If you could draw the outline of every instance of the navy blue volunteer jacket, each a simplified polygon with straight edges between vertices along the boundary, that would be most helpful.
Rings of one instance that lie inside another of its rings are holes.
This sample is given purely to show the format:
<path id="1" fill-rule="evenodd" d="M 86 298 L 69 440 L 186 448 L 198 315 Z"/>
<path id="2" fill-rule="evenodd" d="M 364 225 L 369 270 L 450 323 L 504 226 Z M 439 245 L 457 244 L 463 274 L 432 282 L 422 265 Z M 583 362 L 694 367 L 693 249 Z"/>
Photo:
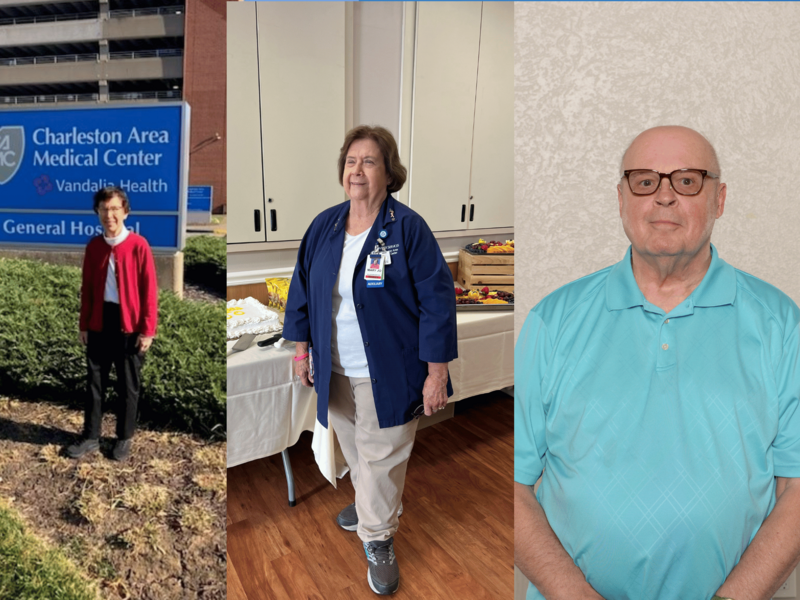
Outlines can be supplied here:
<path id="1" fill-rule="evenodd" d="M 444 363 L 457 358 L 456 308 L 452 275 L 432 233 L 422 217 L 389 195 L 384 202 L 361 251 L 353 277 L 353 296 L 368 363 L 380 428 L 401 425 L 411 420 L 413 410 L 422 403 L 422 388 L 428 373 L 427 362 Z M 314 366 L 314 385 L 318 395 L 317 418 L 326 428 L 331 373 L 332 295 L 339 271 L 343 249 L 346 219 L 351 205 L 348 200 L 323 212 L 315 218 L 302 240 L 293 277 L 290 285 L 285 317 L 283 337 L 288 340 L 309 342 Z M 385 231 L 384 243 L 391 254 L 391 264 L 385 265 L 385 287 L 367 288 L 364 277 L 367 257 L 374 249 L 381 231 Z M 452 387 L 448 377 L 447 394 L 452 395 Z"/>

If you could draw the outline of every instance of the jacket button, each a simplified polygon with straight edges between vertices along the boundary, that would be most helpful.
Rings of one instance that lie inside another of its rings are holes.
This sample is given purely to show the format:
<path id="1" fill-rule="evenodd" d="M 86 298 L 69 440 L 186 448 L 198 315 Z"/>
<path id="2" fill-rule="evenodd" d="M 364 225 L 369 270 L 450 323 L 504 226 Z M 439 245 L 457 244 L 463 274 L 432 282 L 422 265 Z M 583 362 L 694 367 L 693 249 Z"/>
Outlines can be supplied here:
<path id="1" fill-rule="evenodd" d="M 369 346 L 369 342 L 365 342 L 364 344 L 366 348 L 367 347 Z"/>
<path id="2" fill-rule="evenodd" d="M 371 378 L 371 382 L 374 384 L 378 383 L 377 382 L 377 380 L 373 378 L 372 380 Z"/>
<path id="3" fill-rule="evenodd" d="M 363 305 L 362 304 L 358 304 L 355 306 L 359 309 L 362 309 L 363 307 Z"/>

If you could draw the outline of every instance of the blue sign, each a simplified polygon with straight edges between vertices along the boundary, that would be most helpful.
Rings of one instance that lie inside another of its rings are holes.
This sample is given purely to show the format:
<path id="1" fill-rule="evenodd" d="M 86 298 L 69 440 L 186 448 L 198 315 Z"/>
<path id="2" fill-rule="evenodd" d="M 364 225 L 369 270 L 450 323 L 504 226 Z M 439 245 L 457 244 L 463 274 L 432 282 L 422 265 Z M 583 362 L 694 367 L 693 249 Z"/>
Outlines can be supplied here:
<path id="1" fill-rule="evenodd" d="M 197 212 L 210 212 L 211 210 L 213 198 L 213 186 L 188 186 L 188 211 Z"/>
<path id="2" fill-rule="evenodd" d="M 108 185 L 116 185 L 127 192 L 132 212 L 125 223 L 128 228 L 141 233 L 154 248 L 180 249 L 184 238 L 185 196 L 188 165 L 188 129 L 189 107 L 185 102 L 142 106 L 9 110 L 0 110 L 0 243 L 20 244 L 85 246 L 91 237 L 103 232 L 98 217 L 93 211 L 92 199 L 95 192 Z"/>
<path id="3" fill-rule="evenodd" d="M 40 244 L 45 237 L 50 244 L 84 246 L 92 237 L 103 234 L 103 228 L 96 215 L 44 213 L 20 213 L 0 212 L 0 242 L 11 243 Z M 167 247 L 178 247 L 179 242 L 178 229 L 179 215 L 166 216 L 154 215 L 136 216 L 132 213 L 125 221 L 125 227 L 145 237 L 152 246 Z M 157 240 L 158 244 L 152 241 Z"/>

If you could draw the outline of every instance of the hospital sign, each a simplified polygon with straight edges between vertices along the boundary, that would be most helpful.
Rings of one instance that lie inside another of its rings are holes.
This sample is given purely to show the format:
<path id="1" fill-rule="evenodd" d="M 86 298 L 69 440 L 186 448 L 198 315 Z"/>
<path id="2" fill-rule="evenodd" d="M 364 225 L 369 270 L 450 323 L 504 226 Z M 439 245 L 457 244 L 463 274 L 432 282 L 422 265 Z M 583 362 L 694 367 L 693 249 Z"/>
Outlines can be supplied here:
<path id="1" fill-rule="evenodd" d="M 92 236 L 103 232 L 92 206 L 92 197 L 97 190 L 114 184 L 127 192 L 131 203 L 131 213 L 125 223 L 128 228 L 143 235 L 153 248 L 176 249 L 183 248 L 188 167 L 189 105 L 185 103 L 166 103 L 157 105 L 15 110 L 0 110 L 0 245 L 84 246 Z"/>

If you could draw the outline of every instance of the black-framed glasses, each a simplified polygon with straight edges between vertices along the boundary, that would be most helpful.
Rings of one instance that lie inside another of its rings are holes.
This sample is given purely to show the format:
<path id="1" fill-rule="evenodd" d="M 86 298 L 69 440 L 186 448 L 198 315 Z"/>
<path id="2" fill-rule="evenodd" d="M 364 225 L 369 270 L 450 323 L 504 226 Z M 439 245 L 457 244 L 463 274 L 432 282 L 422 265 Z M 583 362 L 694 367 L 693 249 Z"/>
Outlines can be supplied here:
<path id="1" fill-rule="evenodd" d="M 677 169 L 670 173 L 663 173 L 653 170 L 636 169 L 634 170 L 625 170 L 622 176 L 628 180 L 630 191 L 636 196 L 648 196 L 656 192 L 659 188 L 663 178 L 668 178 L 672 188 L 675 192 L 681 195 L 691 196 L 699 194 L 703 186 L 706 177 L 719 179 L 719 175 L 710 172 L 706 170 L 694 169 Z"/>
<path id="2" fill-rule="evenodd" d="M 424 406 L 424 402 L 416 407 L 412 413 L 413 419 L 417 419 L 424 415 L 425 408 Z"/>

